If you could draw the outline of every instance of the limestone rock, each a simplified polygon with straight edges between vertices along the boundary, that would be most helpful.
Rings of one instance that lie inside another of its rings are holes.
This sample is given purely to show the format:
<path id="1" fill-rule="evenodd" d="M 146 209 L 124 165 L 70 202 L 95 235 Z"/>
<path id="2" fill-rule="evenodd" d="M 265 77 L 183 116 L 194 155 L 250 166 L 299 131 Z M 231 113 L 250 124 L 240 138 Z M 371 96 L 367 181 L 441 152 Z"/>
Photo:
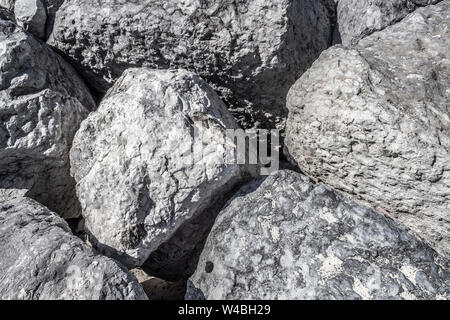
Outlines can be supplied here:
<path id="1" fill-rule="evenodd" d="M 156 70 L 141 68 L 127 70 L 103 100 L 97 111 L 90 114 L 77 133 L 71 151 L 71 172 L 77 183 L 77 194 L 81 203 L 86 228 L 93 238 L 93 243 L 104 253 L 114 257 L 130 267 L 139 266 L 184 223 L 201 214 L 235 186 L 243 181 L 246 169 L 231 161 L 236 153 L 234 142 L 226 136 L 226 129 L 238 128 L 235 121 L 213 90 L 195 74 L 182 70 Z"/>
<path id="2" fill-rule="evenodd" d="M 74 182 L 69 173 L 69 160 L 68 156 L 73 136 L 82 120 L 87 116 L 88 111 L 96 107 L 88 90 L 73 69 L 48 47 L 9 21 L 0 18 L 0 63 L 1 67 L 0 80 L 0 189 L 28 189 L 27 196 L 34 198 L 56 212 L 62 214 L 67 218 L 79 215 L 74 197 Z"/>
<path id="3" fill-rule="evenodd" d="M 334 13 L 334 3 L 330 0 L 277 0 L 273 1 L 257 0 L 236 1 L 232 0 L 172 0 L 119 1 L 111 0 L 72 0 L 64 3 L 57 12 L 53 31 L 48 43 L 63 52 L 99 92 L 105 92 L 127 68 L 144 66 L 158 69 L 177 68 L 189 69 L 200 75 L 219 92 L 223 100 L 230 108 L 243 127 L 257 125 L 272 128 L 274 123 L 282 122 L 285 115 L 285 99 L 289 88 L 331 42 L 332 24 L 330 18 Z"/>
<path id="4" fill-rule="evenodd" d="M 127 299 L 147 299 L 143 289 L 136 280 L 127 270 L 110 259 L 96 254 L 93 249 L 71 234 L 69 227 L 64 220 L 35 201 L 28 198 L 19 198 L 11 200 L 0 200 L 0 251 L 2 255 L 0 262 L 0 299 L 53 300 L 63 299 L 68 300 Z"/>
<path id="5" fill-rule="evenodd" d="M 43 0 L 16 0 L 14 7 L 14 13 L 17 24 L 23 28 L 37 37 L 43 39 L 45 36 L 46 19 L 47 19 L 46 9 L 42 1 Z"/>
<path id="6" fill-rule="evenodd" d="M 419 7 L 437 3 L 442 0 L 339 0 L 337 7 L 338 28 L 343 44 L 346 45 L 356 44 L 362 38 L 375 32 L 383 29 L 397 22 Z"/>
<path id="7" fill-rule="evenodd" d="M 188 287 L 187 298 L 226 299 L 445 299 L 450 298 L 448 261 L 439 256 L 435 251 L 390 219 L 378 212 L 351 202 L 327 186 L 313 184 L 308 178 L 292 171 L 280 171 L 264 179 L 258 180 L 243 188 L 219 215 L 207 241 L 196 272 L 191 278 Z"/>
<path id="8" fill-rule="evenodd" d="M 352 49 L 337 47 L 327 50 L 297 82 L 290 91 L 287 104 L 290 111 L 286 132 L 286 143 L 290 155 L 304 173 L 394 216 L 445 255 L 450 253 L 450 61 L 449 49 L 450 43 L 450 1 L 444 1 L 436 5 L 419 9 L 397 24 L 363 39 Z"/>

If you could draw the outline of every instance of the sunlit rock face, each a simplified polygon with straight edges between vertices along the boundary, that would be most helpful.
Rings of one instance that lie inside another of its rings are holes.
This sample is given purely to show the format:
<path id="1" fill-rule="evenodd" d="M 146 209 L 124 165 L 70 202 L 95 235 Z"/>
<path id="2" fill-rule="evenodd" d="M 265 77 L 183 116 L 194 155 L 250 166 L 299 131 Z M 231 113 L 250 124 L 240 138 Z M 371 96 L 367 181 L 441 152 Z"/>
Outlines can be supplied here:
<path id="1" fill-rule="evenodd" d="M 77 194 L 81 204 L 86 227 L 97 247 L 104 253 L 114 257 L 129 266 L 139 266 L 185 222 L 202 214 L 208 214 L 208 208 L 218 201 L 237 184 L 242 183 L 246 174 L 245 167 L 231 161 L 235 153 L 234 142 L 225 136 L 227 129 L 237 129 L 237 124 L 215 92 L 199 76 L 184 70 L 159 70 L 140 68 L 127 70 L 103 100 L 97 111 L 90 114 L 77 133 L 70 154 L 72 175 L 77 182 Z"/>
<path id="2" fill-rule="evenodd" d="M 446 255 L 450 253 L 450 118 L 449 94 L 450 72 L 449 55 L 450 39 L 448 35 L 450 2 L 444 1 L 439 4 L 418 9 L 400 22 L 392 26 L 363 39 L 353 48 L 334 47 L 324 52 L 308 71 L 292 87 L 288 96 L 287 105 L 290 111 L 286 132 L 286 145 L 291 158 L 307 174 L 351 196 L 391 214 L 442 253 Z"/>

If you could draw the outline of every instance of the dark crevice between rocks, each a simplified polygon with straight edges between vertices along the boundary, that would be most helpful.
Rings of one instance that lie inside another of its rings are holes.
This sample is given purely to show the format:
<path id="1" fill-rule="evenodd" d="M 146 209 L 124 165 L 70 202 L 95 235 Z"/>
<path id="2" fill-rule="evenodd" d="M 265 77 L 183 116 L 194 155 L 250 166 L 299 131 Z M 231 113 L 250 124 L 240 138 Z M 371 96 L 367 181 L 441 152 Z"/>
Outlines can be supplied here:
<path id="1" fill-rule="evenodd" d="M 64 3 L 65 0 L 43 0 L 46 9 L 47 17 L 45 29 L 45 40 L 49 40 L 48 39 L 51 34 L 52 33 L 55 20 L 55 15 L 60 6 Z"/>
<path id="2" fill-rule="evenodd" d="M 202 213 L 184 223 L 169 240 L 162 244 L 157 250 L 153 252 L 141 267 L 149 275 L 172 282 L 182 282 L 185 288 L 188 279 L 196 270 L 200 255 L 203 250 L 206 240 L 211 230 L 218 215 L 227 204 L 238 192 L 241 188 L 253 179 L 249 176 L 222 195 L 221 195 Z"/>
<path id="3" fill-rule="evenodd" d="M 75 70 L 78 76 L 86 87 L 87 88 L 95 103 L 95 109 L 97 109 L 99 105 L 106 93 L 107 92 L 102 92 L 98 90 L 95 86 L 91 85 L 90 81 L 88 81 L 89 75 L 84 74 L 82 69 L 78 67 L 76 61 L 57 48 L 47 44 L 50 48 L 62 58 L 67 63 Z M 94 111 L 96 110 L 92 110 L 90 111 Z"/>

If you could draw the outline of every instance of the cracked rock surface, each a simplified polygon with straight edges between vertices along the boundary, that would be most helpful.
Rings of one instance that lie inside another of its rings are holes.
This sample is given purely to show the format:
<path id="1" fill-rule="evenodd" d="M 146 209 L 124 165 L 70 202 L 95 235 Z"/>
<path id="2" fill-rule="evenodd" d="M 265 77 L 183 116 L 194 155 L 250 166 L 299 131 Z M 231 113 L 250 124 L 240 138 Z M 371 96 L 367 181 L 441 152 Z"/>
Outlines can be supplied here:
<path id="1" fill-rule="evenodd" d="M 270 128 L 283 121 L 286 114 L 285 98 L 289 88 L 331 42 L 334 4 L 331 0 L 277 0 L 273 1 L 255 0 L 201 0 L 153 0 L 127 2 L 114 0 L 67 0 L 59 9 L 56 15 L 54 27 L 49 43 L 64 53 L 71 62 L 75 64 L 92 86 L 104 93 L 126 68 L 140 66 L 160 69 L 173 68 L 182 68 L 191 70 L 203 77 L 219 94 L 243 127 L 257 126 Z"/>
<path id="2" fill-rule="evenodd" d="M 360 39 L 364 37 L 398 22 L 410 13 L 420 7 L 438 3 L 442 0 L 338 0 L 337 9 L 337 15 L 338 29 L 344 45 L 349 45 L 356 44 Z"/>
<path id="3" fill-rule="evenodd" d="M 110 259 L 96 254 L 93 249 L 71 234 L 69 227 L 65 221 L 49 210 L 33 200 L 28 198 L 19 198 L 11 200 L 0 200 L 0 251 L 2 255 L 0 262 L 0 299 L 52 300 L 56 299 L 75 300 L 105 299 L 146 300 L 147 296 L 135 278 L 127 270 Z"/>
<path id="4" fill-rule="evenodd" d="M 80 213 L 76 206 L 74 182 L 69 173 L 69 151 L 73 137 L 81 122 L 95 106 L 94 102 L 88 90 L 71 66 L 64 61 L 47 46 L 11 22 L 0 17 L 0 63 L 1 67 L 0 80 L 0 194 L 2 189 L 28 189 L 27 196 L 35 199 L 66 218 L 76 217 Z"/>
<path id="5" fill-rule="evenodd" d="M 450 40 L 450 1 L 443 1 L 436 5 L 418 9 L 401 22 L 363 39 L 352 49 L 334 47 L 324 52 L 321 56 L 290 90 L 287 103 L 290 111 L 286 132 L 286 145 L 292 158 L 304 173 L 392 215 L 446 256 L 450 253 L 450 98 L 450 58 L 449 54 Z"/>
<path id="6" fill-rule="evenodd" d="M 235 143 L 225 136 L 225 130 L 237 128 L 235 121 L 214 91 L 196 75 L 184 70 L 156 70 L 141 68 L 127 70 L 103 100 L 97 111 L 90 114 L 77 133 L 71 151 L 71 172 L 77 182 L 77 194 L 81 203 L 86 228 L 92 236 L 94 244 L 103 252 L 116 258 L 130 267 L 141 266 L 151 253 L 172 236 L 183 223 L 201 214 L 224 194 L 243 181 L 247 169 L 229 162 L 235 157 Z"/>
<path id="7" fill-rule="evenodd" d="M 259 179 L 243 188 L 219 215 L 207 241 L 196 272 L 191 278 L 188 287 L 187 298 L 226 299 L 449 299 L 449 261 L 444 259 L 426 244 L 415 237 L 404 228 L 378 212 L 351 202 L 327 186 L 314 184 L 306 177 L 292 171 L 279 171 L 265 179 Z"/>

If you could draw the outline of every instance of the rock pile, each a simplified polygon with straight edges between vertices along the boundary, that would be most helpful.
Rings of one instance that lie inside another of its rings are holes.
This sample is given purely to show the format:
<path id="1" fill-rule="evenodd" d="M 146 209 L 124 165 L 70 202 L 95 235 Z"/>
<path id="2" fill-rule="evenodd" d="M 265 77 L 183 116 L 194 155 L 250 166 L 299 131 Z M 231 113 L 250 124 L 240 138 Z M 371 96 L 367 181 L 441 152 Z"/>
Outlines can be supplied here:
<path id="1" fill-rule="evenodd" d="M 450 299 L 450 88 L 450 0 L 239 0 L 148 0 L 142 1 L 92 0 L 0 0 L 0 261 L 0 299 L 130 299 L 446 299 Z"/>

